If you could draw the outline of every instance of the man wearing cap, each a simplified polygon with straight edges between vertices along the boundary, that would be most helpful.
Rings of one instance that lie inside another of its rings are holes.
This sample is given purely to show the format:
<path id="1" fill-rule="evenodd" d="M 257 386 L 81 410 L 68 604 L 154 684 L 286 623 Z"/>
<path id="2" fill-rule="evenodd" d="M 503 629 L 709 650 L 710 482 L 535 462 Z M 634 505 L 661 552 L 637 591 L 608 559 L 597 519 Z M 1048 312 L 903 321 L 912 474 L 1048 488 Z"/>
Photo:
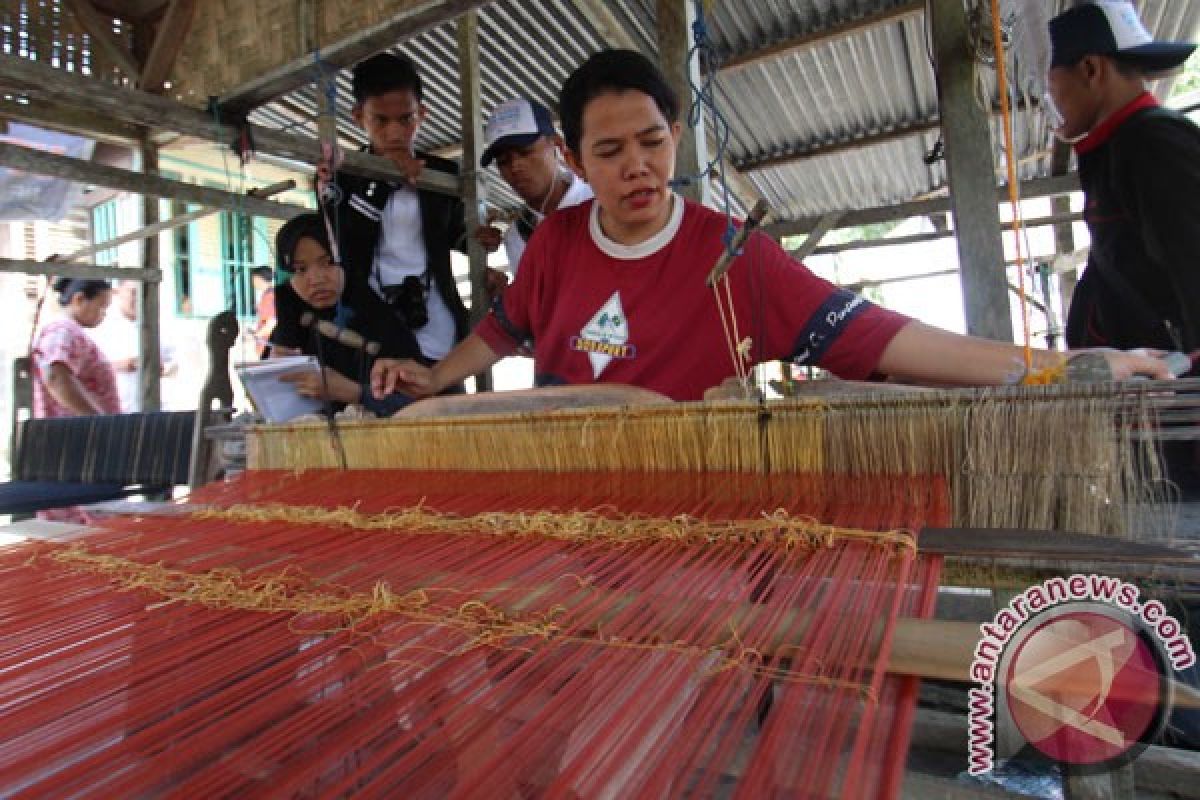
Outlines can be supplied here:
<path id="1" fill-rule="evenodd" d="M 1160 107 L 1146 88 L 1146 78 L 1181 66 L 1194 50 L 1194 44 L 1153 41 L 1129 2 L 1100 0 L 1073 8 L 1049 22 L 1052 51 L 1048 82 L 1056 135 L 1074 144 L 1085 201 L 1084 215 L 1092 239 L 1089 259 L 1069 309 L 1066 338 L 1069 346 L 1149 347 L 1190 352 L 1200 349 L 1200 130 L 1183 115 Z"/>
<path id="2" fill-rule="evenodd" d="M 497 107 L 489 117 L 485 129 L 486 146 L 481 158 L 484 167 L 495 161 L 501 176 L 525 204 L 504 235 L 492 225 L 479 227 L 476 237 L 490 253 L 503 242 L 511 273 L 515 275 L 526 243 L 538 223 L 550 212 L 580 204 L 593 196 L 590 187 L 567 167 L 561 155 L 562 140 L 555 129 L 551 113 L 539 103 L 522 98 L 514 98 Z"/>

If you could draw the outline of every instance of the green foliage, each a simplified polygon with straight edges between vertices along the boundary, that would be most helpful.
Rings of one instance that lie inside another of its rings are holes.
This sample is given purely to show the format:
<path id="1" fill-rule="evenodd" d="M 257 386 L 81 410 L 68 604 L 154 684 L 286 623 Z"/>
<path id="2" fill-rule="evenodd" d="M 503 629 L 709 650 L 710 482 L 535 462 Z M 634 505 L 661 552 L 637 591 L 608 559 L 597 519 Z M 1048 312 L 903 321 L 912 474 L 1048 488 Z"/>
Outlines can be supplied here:
<path id="1" fill-rule="evenodd" d="M 1200 49 L 1185 63 L 1182 73 L 1176 79 L 1172 89 L 1172 97 L 1200 90 Z"/>

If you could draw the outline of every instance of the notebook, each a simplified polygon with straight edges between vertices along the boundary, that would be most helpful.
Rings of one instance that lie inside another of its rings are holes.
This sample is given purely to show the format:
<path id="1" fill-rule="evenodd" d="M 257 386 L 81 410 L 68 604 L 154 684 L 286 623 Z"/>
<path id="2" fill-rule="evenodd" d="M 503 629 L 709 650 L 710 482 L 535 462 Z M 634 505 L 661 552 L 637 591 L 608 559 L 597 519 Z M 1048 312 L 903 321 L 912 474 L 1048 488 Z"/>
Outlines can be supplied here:
<path id="1" fill-rule="evenodd" d="M 299 355 L 238 364 L 235 368 L 255 409 L 269 423 L 282 423 L 306 414 L 319 413 L 323 408 L 323 403 L 319 399 L 301 396 L 292 384 L 279 380 L 283 375 L 297 372 L 310 371 L 319 377 L 320 368 L 315 356 Z"/>

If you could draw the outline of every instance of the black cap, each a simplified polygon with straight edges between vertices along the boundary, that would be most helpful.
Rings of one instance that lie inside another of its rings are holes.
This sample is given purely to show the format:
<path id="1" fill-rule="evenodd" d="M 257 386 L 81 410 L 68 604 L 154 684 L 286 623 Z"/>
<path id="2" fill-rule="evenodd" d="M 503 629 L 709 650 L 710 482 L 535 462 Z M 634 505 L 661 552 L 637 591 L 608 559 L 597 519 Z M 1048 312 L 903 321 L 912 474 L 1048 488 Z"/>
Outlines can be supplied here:
<path id="1" fill-rule="evenodd" d="M 1051 67 L 1068 66 L 1078 63 L 1086 55 L 1108 56 L 1151 73 L 1166 71 L 1182 65 L 1195 49 L 1196 45 L 1189 43 L 1154 41 L 1141 22 L 1131 3 L 1118 0 L 1095 0 L 1095 2 L 1075 7 L 1053 18 L 1048 24 L 1052 48 Z"/>

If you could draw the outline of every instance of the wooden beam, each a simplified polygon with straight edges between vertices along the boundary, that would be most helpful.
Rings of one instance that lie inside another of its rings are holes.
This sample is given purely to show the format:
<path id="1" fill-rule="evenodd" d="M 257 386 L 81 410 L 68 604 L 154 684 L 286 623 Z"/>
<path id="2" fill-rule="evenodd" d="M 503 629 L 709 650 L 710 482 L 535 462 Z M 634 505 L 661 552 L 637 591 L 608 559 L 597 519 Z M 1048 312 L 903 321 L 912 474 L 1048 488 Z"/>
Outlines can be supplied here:
<path id="1" fill-rule="evenodd" d="M 50 101 L 42 101 L 22 103 L 0 97 L 0 118 L 85 137 L 127 147 L 135 145 L 140 134 L 139 128 L 105 116 Z"/>
<path id="2" fill-rule="evenodd" d="M 799 248 L 795 249 L 791 253 L 796 259 L 802 261 L 815 251 L 823 238 L 832 230 L 837 227 L 842 216 L 840 212 L 832 212 L 823 216 Z"/>
<path id="3" fill-rule="evenodd" d="M 72 262 L 102 252 L 113 249 L 127 243 L 147 239 L 163 232 L 177 228 L 219 212 L 220 208 L 204 208 L 145 226 L 140 229 L 100 243 L 90 245 L 62 257 L 62 262 Z M 264 198 L 296 188 L 295 181 L 289 180 L 258 189 L 252 189 L 247 192 L 248 196 Z"/>
<path id="4" fill-rule="evenodd" d="M 664 75 L 682 101 L 682 109 L 685 113 L 692 99 L 691 87 L 700 83 L 699 56 L 691 48 L 692 26 L 695 21 L 695 8 L 692 0 L 656 0 L 658 61 Z M 682 129 L 676 150 L 675 178 L 691 180 L 676 189 L 680 194 L 702 204 L 712 205 L 710 182 L 704 172 L 709 163 L 707 114 L 698 114 L 694 125 L 689 124 L 688 115 L 684 113 L 680 122 Z"/>
<path id="5" fill-rule="evenodd" d="M 369 56 L 393 46 L 398 42 L 417 35 L 468 12 L 486 5 L 493 0 L 442 0 L 416 4 L 341 41 L 319 47 L 324 70 L 348 67 Z M 317 66 L 311 53 L 306 55 L 230 90 L 219 97 L 219 106 L 235 113 L 245 113 L 262 104 L 314 81 L 318 77 L 315 73 Z"/>
<path id="6" fill-rule="evenodd" d="M 457 39 L 460 74 L 460 90 L 463 157 L 463 196 L 471 288 L 471 316 L 473 324 L 479 322 L 487 312 L 488 302 L 486 287 L 487 252 L 475 239 L 475 234 L 481 223 L 479 212 L 486 200 L 486 188 L 479 164 L 484 145 L 480 85 L 481 79 L 478 14 L 472 11 L 457 19 Z"/>
<path id="7" fill-rule="evenodd" d="M 141 268 L 102 266 L 91 264 L 70 264 L 58 262 L 21 259 L 0 258 L 0 272 L 84 279 L 103 280 L 116 280 L 129 279 L 152 283 L 161 281 L 161 273 L 157 270 L 149 270 Z"/>
<path id="8" fill-rule="evenodd" d="M 724 58 L 720 67 L 722 71 L 742 68 L 800 50 L 856 34 L 870 28 L 924 14 L 925 0 L 910 0 L 902 4 L 853 19 L 839 22 L 828 27 L 796 35 L 770 45 L 740 53 L 735 53 Z"/>
<path id="9" fill-rule="evenodd" d="M 141 284 L 138 293 L 138 312 L 139 352 L 137 365 L 140 401 L 138 411 L 161 411 L 161 334 L 160 283 Z M 161 273 L 159 239 L 155 236 L 143 241 L 143 268 Z M 148 176 L 158 171 L 158 148 L 147 138 L 141 147 L 140 170 Z M 159 199 L 145 194 L 142 199 L 142 225 L 153 225 L 159 222 Z"/>
<path id="10" fill-rule="evenodd" d="M 236 135 L 233 128 L 216 124 L 212 115 L 166 98 L 133 89 L 116 87 L 15 56 L 0 54 L 0 74 L 7 90 L 27 94 L 32 103 L 55 102 L 134 125 L 169 130 L 205 141 L 229 145 Z M 314 166 L 320 158 L 320 143 L 314 138 L 290 134 L 254 125 L 245 125 L 259 151 Z M 371 179 L 401 181 L 405 180 L 388 160 L 364 153 L 346 152 L 341 169 Z M 418 187 L 453 195 L 460 193 L 458 177 L 432 170 L 423 170 L 417 182 Z"/>
<path id="11" fill-rule="evenodd" d="M 481 223 L 480 211 L 486 204 L 486 187 L 479 162 L 484 149 L 483 116 L 481 105 L 481 68 L 478 12 L 472 11 L 458 18 L 456 25 L 460 85 L 461 131 L 463 150 L 462 190 L 470 284 L 470 318 L 473 326 L 482 320 L 489 310 L 489 297 L 487 289 L 487 252 L 475 237 Z M 491 370 L 485 370 L 475 376 L 476 392 L 488 392 L 493 387 Z"/>
<path id="12" fill-rule="evenodd" d="M 572 0 L 571 4 L 601 39 L 612 47 L 645 52 L 645 48 L 638 42 L 628 28 L 619 21 L 608 3 L 603 0 Z"/>
<path id="13" fill-rule="evenodd" d="M 949 197 L 937 197 L 912 202 L 845 212 L 838 223 L 841 228 L 853 227 L 888 222 L 950 211 L 951 205 Z M 1025 200 L 1043 197 L 1049 197 L 1079 191 L 1080 187 L 1077 172 L 1066 175 L 1032 180 L 1021 184 L 1020 195 Z M 774 237 L 804 235 L 812 231 L 823 217 L 815 216 L 770 224 L 764 227 L 764 231 Z M 995 189 L 995 201 L 997 205 L 1008 200 L 1007 188 L 1002 186 Z"/>
<path id="14" fill-rule="evenodd" d="M 178 199 L 188 202 L 270 218 L 287 219 L 310 210 L 302 206 L 275 202 L 173 180 L 93 163 L 48 152 L 35 150 L 0 141 L 0 165 L 14 169 L 84 183 L 90 183 L 139 194 Z"/>
<path id="15" fill-rule="evenodd" d="M 967 332 L 971 335 L 1006 342 L 1014 341 L 1008 293 L 1005 278 L 1003 242 L 998 227 L 999 218 L 995 195 L 995 174 L 989 109 L 981 109 L 976 99 L 977 77 L 974 55 L 970 47 L 967 16 L 961 0 L 931 0 L 931 23 L 942 131 L 946 149 L 946 164 L 962 281 L 963 301 Z"/>
<path id="16" fill-rule="evenodd" d="M 813 252 L 820 255 L 891 246 L 920 243 L 954 237 L 957 233 L 952 230 L 939 230 L 931 232 L 898 237 L 855 241 L 815 248 Z M 1056 214 L 1051 216 L 1025 220 L 1024 227 L 1029 228 L 1052 226 L 1078 221 L 1083 218 L 1082 212 L 1069 213 L 1062 215 Z M 1001 224 L 999 227 L 1002 233 L 1009 231 L 1009 224 Z M 798 254 L 804 247 L 791 251 L 793 256 L 800 258 Z"/>
<path id="17" fill-rule="evenodd" d="M 134 22 L 139 22 L 160 13 L 167 0 L 95 0 L 94 5 L 99 9 L 115 17 Z"/>
<path id="18" fill-rule="evenodd" d="M 161 92 L 168 78 L 183 44 L 185 36 L 192 23 L 195 10 L 195 0 L 171 0 L 169 7 L 158 25 L 151 48 L 145 60 L 138 85 L 141 89 L 151 92 Z"/>
<path id="19" fill-rule="evenodd" d="M 118 41 L 112 29 L 112 20 L 99 12 L 92 4 L 90 0 L 65 0 L 76 20 L 87 33 L 99 52 L 111 60 L 131 81 L 137 81 L 141 73 L 136 61 L 128 49 Z"/>

